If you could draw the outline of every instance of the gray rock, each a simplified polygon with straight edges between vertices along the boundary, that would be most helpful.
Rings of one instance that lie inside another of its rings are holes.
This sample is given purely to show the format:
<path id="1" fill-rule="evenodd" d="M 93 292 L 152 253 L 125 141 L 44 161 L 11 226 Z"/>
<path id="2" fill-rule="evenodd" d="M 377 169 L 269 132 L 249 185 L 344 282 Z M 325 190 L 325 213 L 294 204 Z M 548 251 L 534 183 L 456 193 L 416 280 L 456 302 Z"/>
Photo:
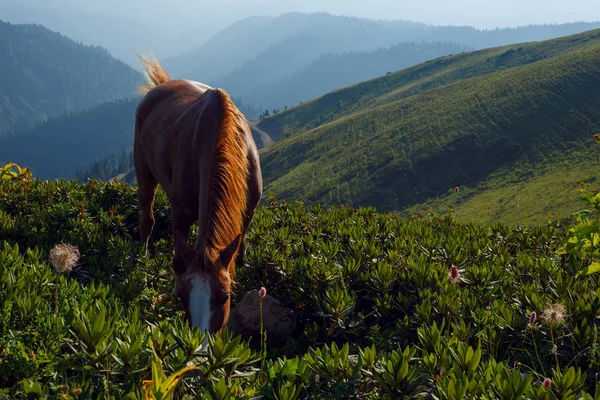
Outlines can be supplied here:
<path id="1" fill-rule="evenodd" d="M 267 345 L 279 346 L 284 344 L 288 341 L 296 326 L 296 318 L 292 310 L 283 306 L 279 300 L 267 294 L 263 299 L 263 326 L 267 333 Z M 248 292 L 238 304 L 231 311 L 228 324 L 229 329 L 242 336 L 246 340 L 252 337 L 251 343 L 256 344 L 260 344 L 260 299 L 258 290 L 253 290 Z"/>

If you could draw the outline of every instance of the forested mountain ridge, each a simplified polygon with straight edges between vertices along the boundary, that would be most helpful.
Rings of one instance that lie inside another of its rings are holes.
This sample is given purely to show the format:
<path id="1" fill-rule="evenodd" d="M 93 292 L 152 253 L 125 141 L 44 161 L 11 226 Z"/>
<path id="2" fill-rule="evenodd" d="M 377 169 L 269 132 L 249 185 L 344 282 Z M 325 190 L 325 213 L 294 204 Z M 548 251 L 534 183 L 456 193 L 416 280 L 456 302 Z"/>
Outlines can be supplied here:
<path id="1" fill-rule="evenodd" d="M 139 98 L 112 101 L 78 112 L 54 117 L 30 130 L 20 132 L 0 139 L 0 160 L 29 166 L 35 175 L 41 179 L 50 179 L 59 178 L 72 179 L 76 177 L 76 171 L 87 169 L 95 161 L 131 146 L 133 140 L 134 118 Z"/>
<path id="2" fill-rule="evenodd" d="M 0 93 L 0 137 L 14 130 L 30 128 L 49 117 L 88 108 L 102 103 L 135 96 L 136 87 L 142 80 L 142 75 L 126 64 L 113 58 L 105 49 L 95 46 L 86 46 L 40 25 L 26 24 L 12 24 L 0 20 Z"/>

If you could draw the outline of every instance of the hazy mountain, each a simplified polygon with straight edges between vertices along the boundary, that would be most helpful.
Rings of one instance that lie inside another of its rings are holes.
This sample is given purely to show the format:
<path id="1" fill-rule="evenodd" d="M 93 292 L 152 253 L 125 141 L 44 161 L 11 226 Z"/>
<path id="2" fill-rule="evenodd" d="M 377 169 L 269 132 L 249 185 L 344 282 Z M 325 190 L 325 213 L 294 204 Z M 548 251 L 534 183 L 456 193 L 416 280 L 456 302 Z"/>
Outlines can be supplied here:
<path id="1" fill-rule="evenodd" d="M 27 0 L 26 5 L 24 0 L 0 0 L 0 18 L 13 23 L 40 24 L 89 45 L 97 45 L 106 48 L 113 56 L 126 62 L 135 68 L 140 67 L 135 52 L 147 53 L 152 52 L 161 58 L 180 54 L 190 48 L 201 44 L 217 31 L 217 27 L 209 28 L 205 23 L 176 30 L 166 29 L 166 25 L 157 25 L 150 21 L 143 19 L 128 18 L 120 13 L 114 12 L 109 15 L 87 9 L 83 1 L 71 4 L 64 2 L 46 2 Z"/>
<path id="2" fill-rule="evenodd" d="M 223 79 L 222 86 L 234 93 L 239 93 L 246 102 L 259 105 L 270 110 L 274 108 L 281 109 L 285 106 L 291 106 L 303 101 L 309 100 L 330 91 L 370 79 L 442 56 L 469 51 L 469 47 L 443 42 L 404 42 L 394 46 L 373 51 L 347 52 L 341 54 L 333 53 L 321 55 L 300 71 L 274 79 L 264 79 L 261 85 L 252 85 L 255 81 L 247 78 L 244 85 L 232 85 L 227 77 Z"/>
<path id="3" fill-rule="evenodd" d="M 269 48 L 292 38 L 303 38 L 289 41 L 281 46 L 287 54 L 292 54 L 296 62 L 292 63 L 285 63 L 277 75 L 293 73 L 303 68 L 313 61 L 314 57 L 299 58 L 296 54 L 306 51 L 308 39 L 311 43 L 324 42 L 322 53 L 353 51 L 370 51 L 385 47 L 389 47 L 405 41 L 443 41 L 452 42 L 477 49 L 514 43 L 549 39 L 600 27 L 600 23 L 574 23 L 558 25 L 544 25 L 488 30 L 480 30 L 470 27 L 435 26 L 405 21 L 382 21 L 340 16 L 323 13 L 306 14 L 293 12 L 284 14 L 277 17 L 253 17 L 239 21 L 224 29 L 202 45 L 179 56 L 165 59 L 164 64 L 174 76 L 198 80 L 214 85 L 229 74 L 240 77 L 262 70 L 274 71 L 278 66 L 271 64 L 273 50 Z M 263 57 L 264 52 L 264 62 L 250 59 Z M 248 73 L 239 71 L 245 64 Z M 319 51 L 313 51 L 313 56 Z"/>
<path id="4" fill-rule="evenodd" d="M 0 21 L 0 119 L 0 135 L 14 129 L 30 127 L 50 116 L 87 108 L 108 101 L 132 96 L 142 78 L 141 74 L 122 62 L 111 57 L 109 53 L 101 47 L 84 45 L 39 25 L 15 24 Z"/>

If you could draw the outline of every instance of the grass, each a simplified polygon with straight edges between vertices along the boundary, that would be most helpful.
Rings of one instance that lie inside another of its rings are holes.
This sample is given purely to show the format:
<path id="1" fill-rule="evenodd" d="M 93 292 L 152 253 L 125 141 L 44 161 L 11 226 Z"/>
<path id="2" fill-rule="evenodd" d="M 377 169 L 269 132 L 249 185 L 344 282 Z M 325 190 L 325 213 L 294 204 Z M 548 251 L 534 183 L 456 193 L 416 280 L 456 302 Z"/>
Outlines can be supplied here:
<path id="1" fill-rule="evenodd" d="M 600 164 L 598 157 L 600 153 L 595 149 L 591 149 L 589 154 L 564 155 L 555 162 L 535 165 L 520 163 L 507 166 L 473 188 L 460 187 L 458 195 L 452 188 L 445 194 L 422 203 L 400 210 L 402 215 L 424 214 L 432 211 L 442 215 L 451 213 L 457 221 L 465 222 L 474 221 L 485 223 L 492 221 L 505 223 L 512 226 L 519 225 L 544 225 L 550 222 L 558 223 L 586 206 L 577 196 L 581 186 L 578 182 L 590 183 L 594 188 L 598 188 L 597 171 Z"/>

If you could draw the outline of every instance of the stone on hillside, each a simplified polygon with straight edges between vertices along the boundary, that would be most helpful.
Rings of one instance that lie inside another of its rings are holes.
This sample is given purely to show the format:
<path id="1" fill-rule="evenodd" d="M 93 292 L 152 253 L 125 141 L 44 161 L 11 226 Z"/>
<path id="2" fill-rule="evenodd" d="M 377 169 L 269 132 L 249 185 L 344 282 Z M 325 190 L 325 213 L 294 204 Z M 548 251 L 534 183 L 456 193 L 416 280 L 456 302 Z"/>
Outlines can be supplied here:
<path id="1" fill-rule="evenodd" d="M 263 326 L 267 333 L 267 344 L 276 346 L 281 345 L 287 342 L 296 327 L 296 319 L 293 310 L 285 307 L 275 298 L 267 294 L 263 299 Z M 232 309 L 227 327 L 245 339 L 252 337 L 252 344 L 260 344 L 260 299 L 258 290 L 253 290 L 248 292 L 238 304 Z"/>

